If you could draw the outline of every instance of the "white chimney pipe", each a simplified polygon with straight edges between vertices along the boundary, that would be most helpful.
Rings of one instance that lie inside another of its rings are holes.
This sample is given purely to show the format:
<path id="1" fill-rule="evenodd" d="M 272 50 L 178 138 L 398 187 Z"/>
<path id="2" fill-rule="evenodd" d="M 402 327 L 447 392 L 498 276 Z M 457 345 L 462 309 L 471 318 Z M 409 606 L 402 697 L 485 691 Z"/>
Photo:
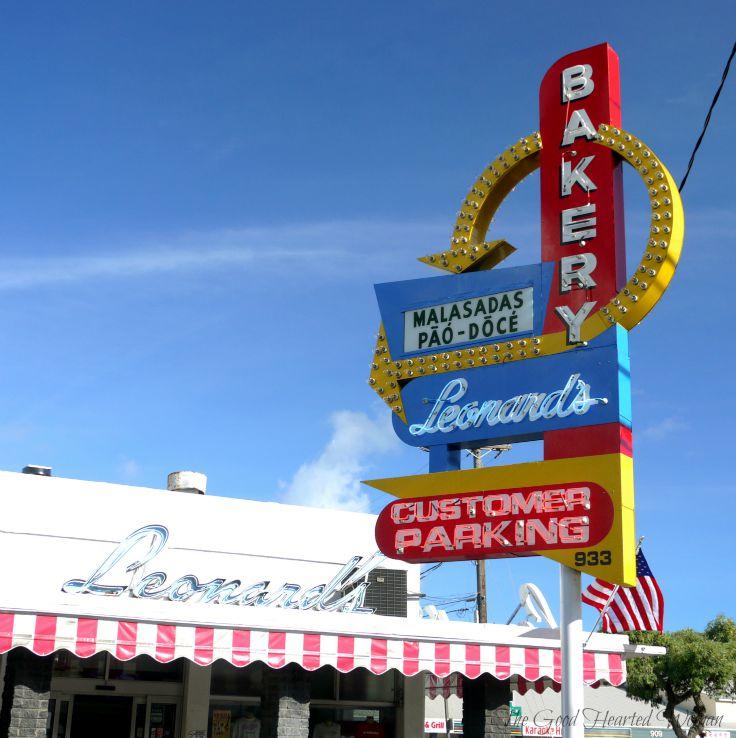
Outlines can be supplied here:
<path id="1" fill-rule="evenodd" d="M 205 495 L 207 484 L 207 475 L 192 471 L 176 471 L 169 474 L 167 480 L 167 489 L 171 491 L 199 494 Z"/>

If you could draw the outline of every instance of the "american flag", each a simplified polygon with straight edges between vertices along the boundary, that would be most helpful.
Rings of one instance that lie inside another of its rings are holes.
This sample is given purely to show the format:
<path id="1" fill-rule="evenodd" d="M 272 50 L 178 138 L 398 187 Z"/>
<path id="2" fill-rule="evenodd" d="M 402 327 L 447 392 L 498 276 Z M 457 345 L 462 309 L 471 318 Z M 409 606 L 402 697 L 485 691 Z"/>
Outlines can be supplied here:
<path id="1" fill-rule="evenodd" d="M 597 579 L 582 592 L 582 601 L 594 607 L 602 613 L 603 633 L 618 633 L 636 630 L 662 632 L 664 616 L 664 599 L 657 581 L 652 573 L 641 549 L 639 549 L 636 556 L 637 572 L 637 587 L 622 587 Z"/>

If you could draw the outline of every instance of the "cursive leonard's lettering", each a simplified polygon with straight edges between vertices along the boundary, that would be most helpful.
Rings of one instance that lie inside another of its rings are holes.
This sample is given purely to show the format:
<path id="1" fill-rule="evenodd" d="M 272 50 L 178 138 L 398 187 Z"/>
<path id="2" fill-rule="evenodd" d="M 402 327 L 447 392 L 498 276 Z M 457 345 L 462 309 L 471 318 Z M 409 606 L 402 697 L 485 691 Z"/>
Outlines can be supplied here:
<path id="1" fill-rule="evenodd" d="M 167 574 L 161 571 L 144 574 L 144 567 L 157 557 L 166 546 L 169 536 L 169 530 L 164 525 L 147 525 L 135 531 L 125 538 L 88 578 L 68 580 L 61 588 L 66 593 L 118 596 L 125 595 L 145 599 L 162 599 L 181 602 L 196 601 L 202 603 L 265 607 L 269 606 L 290 609 L 373 613 L 372 609 L 363 607 L 368 573 L 378 565 L 382 557 L 379 553 L 365 559 L 359 556 L 352 557 L 334 576 L 330 581 L 307 588 L 288 582 L 272 588 L 269 580 L 245 584 L 239 579 L 229 580 L 218 578 L 202 583 L 194 574 L 186 574 L 169 583 Z M 113 568 L 123 566 L 125 572 L 131 575 L 128 583 L 107 584 L 100 582 Z M 141 550 L 147 541 L 148 547 L 141 556 L 134 551 Z"/>
<path id="2" fill-rule="evenodd" d="M 549 393 L 531 392 L 503 400 L 472 401 L 462 405 L 456 403 L 467 393 L 468 383 L 464 378 L 453 379 L 445 385 L 424 422 L 410 425 L 409 430 L 412 435 L 418 436 L 438 432 L 447 433 L 457 430 L 466 430 L 472 427 L 479 428 L 485 423 L 492 427 L 498 424 L 521 423 L 526 417 L 533 422 L 541 419 L 564 418 L 572 414 L 583 415 L 595 404 L 607 404 L 607 399 L 591 397 L 589 384 L 580 379 L 580 374 L 576 373 L 571 375 L 564 387 Z"/>

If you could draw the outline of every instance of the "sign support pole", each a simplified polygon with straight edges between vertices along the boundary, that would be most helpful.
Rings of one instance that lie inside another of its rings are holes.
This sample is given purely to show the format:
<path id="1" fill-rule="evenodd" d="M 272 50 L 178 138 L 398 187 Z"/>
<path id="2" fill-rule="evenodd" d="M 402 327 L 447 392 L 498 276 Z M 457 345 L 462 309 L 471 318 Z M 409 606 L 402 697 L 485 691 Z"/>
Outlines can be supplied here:
<path id="1" fill-rule="evenodd" d="M 612 298 L 625 283 L 625 253 L 623 223 L 623 189 L 621 167 L 612 153 L 601 156 L 597 151 L 591 129 L 582 133 L 574 128 L 577 118 L 621 126 L 621 114 L 618 57 L 606 43 L 564 56 L 548 70 L 540 87 L 540 129 L 544 146 L 540 156 L 542 232 L 542 260 L 555 262 L 555 277 L 545 318 L 545 333 L 560 329 L 564 310 L 578 312 L 584 305 L 599 306 Z M 560 565 L 560 620 L 563 738 L 584 738 L 583 711 L 584 703 L 581 571 Z M 601 428 L 578 428 L 567 434 L 553 431 L 544 435 L 544 459 L 562 458 L 581 445 L 581 439 L 597 444 L 596 455 L 611 443 Z M 571 244 L 575 245 L 575 252 L 593 260 L 595 277 L 582 289 L 573 289 L 562 281 L 563 266 L 573 252 Z M 593 227 L 583 234 L 567 235 L 560 222 L 571 212 L 594 212 Z M 565 178 L 588 165 L 586 178 Z M 617 441 L 612 452 L 619 450 Z"/>
<path id="2" fill-rule="evenodd" d="M 583 656 L 583 636 L 581 586 L 581 572 L 561 564 L 560 569 L 560 601 L 561 673 L 562 677 L 561 694 L 561 711 L 563 734 L 564 738 L 584 738 L 584 727 L 582 713 L 584 705 Z"/>

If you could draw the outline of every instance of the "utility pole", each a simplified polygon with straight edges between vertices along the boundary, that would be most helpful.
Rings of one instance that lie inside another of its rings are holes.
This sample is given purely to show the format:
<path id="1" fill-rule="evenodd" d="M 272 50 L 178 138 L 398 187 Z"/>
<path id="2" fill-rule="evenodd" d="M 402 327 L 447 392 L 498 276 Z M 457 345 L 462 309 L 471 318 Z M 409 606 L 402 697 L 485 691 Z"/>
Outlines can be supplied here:
<path id="1" fill-rule="evenodd" d="M 477 605 L 478 623 L 487 623 L 487 599 L 486 576 L 486 563 L 484 559 L 476 560 Z M 482 453 L 483 449 L 476 449 L 473 453 L 473 464 L 475 469 L 482 468 L 483 464 L 483 457 Z"/>
<path id="2" fill-rule="evenodd" d="M 486 569 L 486 560 L 476 560 L 476 605 L 478 620 L 479 623 L 488 623 L 487 598 Z M 507 444 L 502 444 L 479 448 L 469 451 L 473 458 L 473 465 L 475 469 L 483 468 L 483 458 L 486 453 L 494 452 L 496 460 L 503 452 L 511 450 L 511 445 Z"/>

